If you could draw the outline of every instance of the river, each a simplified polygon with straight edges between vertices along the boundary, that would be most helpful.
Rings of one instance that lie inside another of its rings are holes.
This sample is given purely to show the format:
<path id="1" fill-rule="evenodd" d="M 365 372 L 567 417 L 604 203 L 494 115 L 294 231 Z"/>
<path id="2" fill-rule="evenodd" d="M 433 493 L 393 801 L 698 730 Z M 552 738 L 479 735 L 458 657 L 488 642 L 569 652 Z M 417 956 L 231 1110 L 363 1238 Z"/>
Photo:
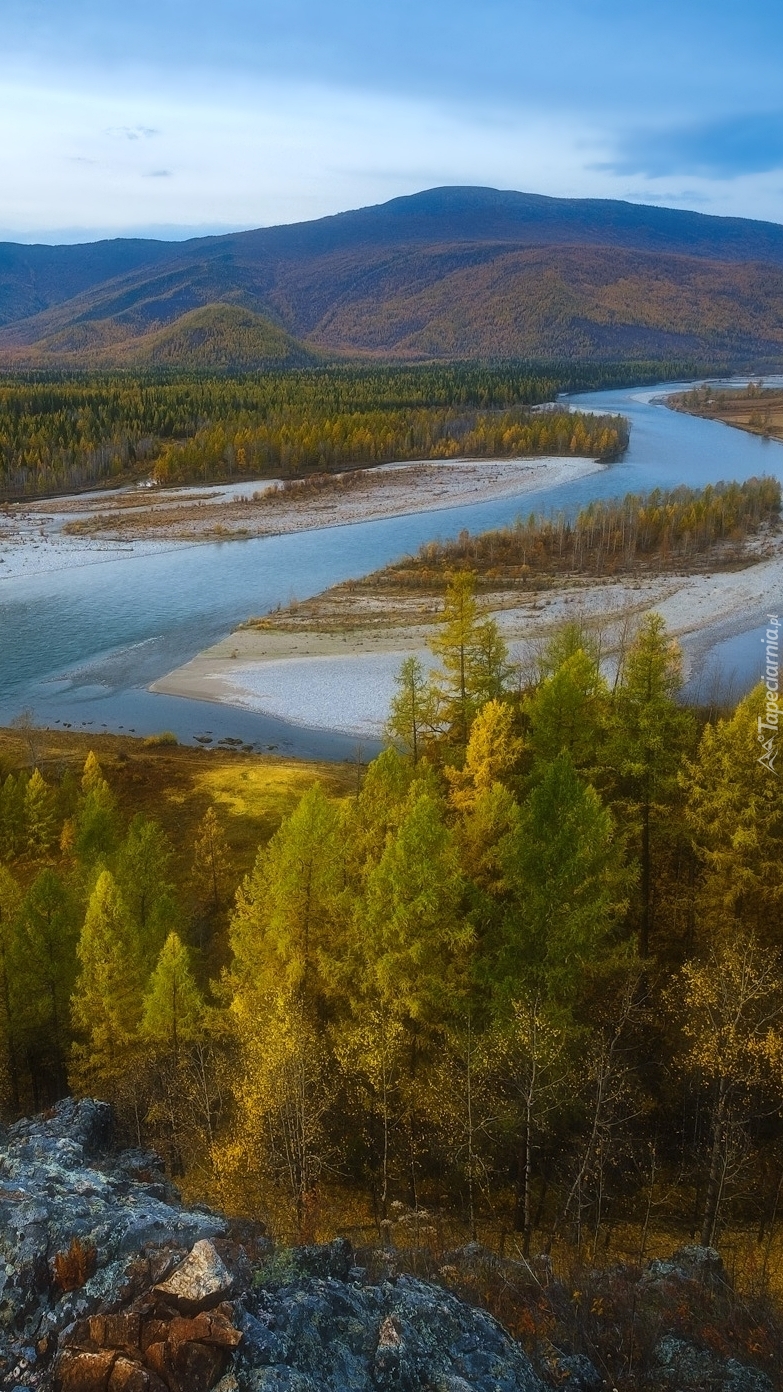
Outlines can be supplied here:
<path id="1" fill-rule="evenodd" d="M 303 728 L 237 708 L 150 693 L 148 684 L 192 657 L 244 619 L 378 568 L 430 539 L 507 524 L 521 511 L 575 510 L 591 499 L 682 484 L 697 485 L 767 473 L 783 480 L 783 446 L 716 423 L 673 412 L 654 399 L 679 387 L 670 383 L 651 388 L 588 393 L 569 398 L 575 407 L 627 415 L 631 423 L 630 445 L 622 462 L 575 482 L 515 498 L 277 537 L 175 547 L 155 554 L 121 556 L 102 563 L 0 581 L 0 723 L 7 723 L 26 707 L 40 724 L 149 734 L 168 728 L 188 742 L 198 735 L 239 739 L 255 746 L 312 758 L 349 758 L 356 746 L 356 737 Z M 744 632 L 717 628 L 704 638 L 697 658 L 698 680 L 703 682 L 711 661 L 729 662 L 740 687 L 754 680 L 763 615 L 748 615 Z"/>

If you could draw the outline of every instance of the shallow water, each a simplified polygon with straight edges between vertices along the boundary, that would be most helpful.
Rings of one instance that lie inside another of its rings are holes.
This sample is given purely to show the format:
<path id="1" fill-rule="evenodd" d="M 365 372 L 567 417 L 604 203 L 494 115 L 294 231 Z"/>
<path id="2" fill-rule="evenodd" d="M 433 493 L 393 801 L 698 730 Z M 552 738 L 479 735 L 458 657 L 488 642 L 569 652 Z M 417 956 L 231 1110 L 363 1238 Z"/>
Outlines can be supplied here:
<path id="1" fill-rule="evenodd" d="M 783 480 L 783 446 L 722 425 L 674 413 L 651 399 L 676 387 L 585 393 L 571 398 L 575 407 L 626 414 L 631 420 L 631 442 L 623 461 L 606 470 L 562 486 L 480 504 L 271 538 L 177 547 L 151 555 L 123 556 L 80 568 L 0 581 L 0 722 L 7 723 L 25 706 L 41 723 L 145 733 L 171 728 L 182 740 L 209 734 L 215 741 L 226 736 L 311 757 L 349 757 L 356 745 L 355 737 L 304 729 L 248 711 L 149 693 L 146 686 L 219 638 L 242 620 L 371 570 L 419 547 L 425 540 L 507 524 L 521 512 L 577 509 L 591 499 L 685 483 L 692 485 L 769 473 Z M 720 640 L 734 644 L 723 656 L 737 667 L 740 687 L 756 679 L 754 639 L 723 634 Z M 747 632 L 760 628 L 764 615 L 748 614 Z"/>

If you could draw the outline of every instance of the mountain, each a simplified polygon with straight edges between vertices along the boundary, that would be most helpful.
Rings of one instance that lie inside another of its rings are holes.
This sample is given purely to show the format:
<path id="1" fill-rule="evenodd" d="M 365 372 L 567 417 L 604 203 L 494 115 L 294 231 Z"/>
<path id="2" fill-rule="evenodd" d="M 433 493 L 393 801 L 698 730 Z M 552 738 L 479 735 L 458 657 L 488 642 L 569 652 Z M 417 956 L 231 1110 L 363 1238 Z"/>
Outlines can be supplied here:
<path id="1" fill-rule="evenodd" d="M 234 367 L 307 359 L 307 353 L 418 359 L 459 357 L 692 358 L 734 366 L 767 366 L 783 359 L 783 225 L 601 200 L 570 200 L 477 188 L 443 188 L 310 222 L 177 243 L 120 240 L 72 247 L 0 247 L 0 361 L 5 365 L 177 364 L 183 366 Z M 231 308 L 262 317 L 261 325 L 225 317 Z M 199 320 L 190 316 L 208 306 L 215 312 Z"/>

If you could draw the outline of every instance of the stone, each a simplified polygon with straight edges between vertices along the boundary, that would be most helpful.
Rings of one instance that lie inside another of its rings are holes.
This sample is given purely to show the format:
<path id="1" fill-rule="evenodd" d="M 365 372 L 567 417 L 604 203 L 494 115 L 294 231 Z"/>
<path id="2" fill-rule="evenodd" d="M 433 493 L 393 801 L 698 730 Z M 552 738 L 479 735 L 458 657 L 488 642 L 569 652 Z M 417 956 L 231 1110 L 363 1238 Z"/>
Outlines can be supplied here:
<path id="1" fill-rule="evenodd" d="M 56 1392 L 108 1392 L 109 1379 L 117 1357 L 115 1351 L 86 1351 L 66 1350 L 60 1359 L 54 1384 Z"/>
<path id="2" fill-rule="evenodd" d="M 166 1280 L 155 1287 L 156 1294 L 174 1302 L 183 1313 L 196 1313 L 218 1305 L 232 1291 L 233 1279 L 211 1241 L 205 1239 L 197 1242 L 185 1260 Z"/>
<path id="3" fill-rule="evenodd" d="M 166 1386 L 155 1373 L 145 1368 L 138 1363 L 121 1356 L 116 1360 L 109 1379 L 107 1392 L 168 1392 Z"/>

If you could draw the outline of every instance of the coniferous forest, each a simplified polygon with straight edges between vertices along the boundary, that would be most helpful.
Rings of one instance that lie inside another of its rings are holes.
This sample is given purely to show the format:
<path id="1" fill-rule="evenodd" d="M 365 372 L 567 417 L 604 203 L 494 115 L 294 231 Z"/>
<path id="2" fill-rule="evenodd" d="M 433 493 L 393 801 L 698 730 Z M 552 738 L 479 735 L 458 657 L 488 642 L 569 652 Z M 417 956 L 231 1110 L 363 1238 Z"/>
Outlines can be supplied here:
<path id="1" fill-rule="evenodd" d="M 557 411 L 534 413 L 532 408 L 553 402 L 559 392 L 659 380 L 684 369 L 681 363 L 637 363 L 630 365 L 525 364 L 394 368 L 338 367 L 229 376 L 92 374 L 5 378 L 0 387 L 0 497 L 14 499 L 151 478 L 161 484 L 217 481 L 234 478 L 293 477 L 312 472 L 407 459 L 497 455 L 585 453 L 608 459 L 618 456 L 628 442 L 624 420 Z"/>
<path id="2" fill-rule="evenodd" d="M 783 1146 L 783 870 L 779 857 L 783 804 L 779 781 L 758 760 L 759 689 L 730 709 L 708 712 L 679 705 L 680 656 L 657 614 L 642 618 L 610 682 L 599 667 L 600 634 L 577 624 L 564 626 L 540 649 L 535 670 L 522 682 L 467 570 L 453 574 L 433 646 L 434 675 L 412 658 L 402 664 L 388 724 L 389 748 L 340 790 L 313 783 L 280 823 L 237 852 L 229 798 L 209 807 L 188 833 L 140 808 L 126 775 L 120 803 L 110 773 L 91 752 L 81 767 L 44 765 L 30 729 L 28 757 L 6 768 L 0 799 L 0 1007 L 4 1104 L 10 1114 L 46 1105 L 69 1088 L 112 1100 L 127 1140 L 155 1144 L 186 1188 L 234 1211 L 266 1215 L 277 1234 L 306 1238 L 353 1226 L 387 1234 L 426 1219 L 525 1253 L 567 1246 L 592 1261 L 620 1247 L 642 1254 L 661 1232 L 704 1242 L 747 1240 L 763 1264 L 778 1250 Z"/>

